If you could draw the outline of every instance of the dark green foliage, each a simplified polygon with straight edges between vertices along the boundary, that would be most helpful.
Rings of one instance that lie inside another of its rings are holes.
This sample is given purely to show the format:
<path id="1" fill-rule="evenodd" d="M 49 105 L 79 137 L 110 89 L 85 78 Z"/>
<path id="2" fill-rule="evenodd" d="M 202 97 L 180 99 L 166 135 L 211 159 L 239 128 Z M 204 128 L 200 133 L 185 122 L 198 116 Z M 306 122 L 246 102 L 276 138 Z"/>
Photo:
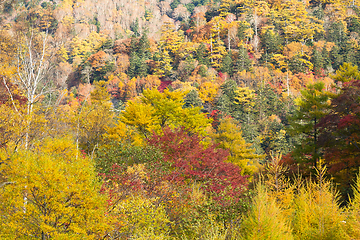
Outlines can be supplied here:
<path id="1" fill-rule="evenodd" d="M 279 152 L 285 154 L 291 151 L 294 143 L 294 138 L 290 136 L 286 130 L 288 123 L 287 116 L 293 113 L 293 103 L 291 97 L 285 101 L 277 90 L 269 84 L 265 84 L 258 87 L 255 91 L 252 100 L 247 104 L 236 104 L 237 93 L 236 95 L 237 86 L 235 82 L 231 80 L 221 85 L 221 94 L 218 99 L 216 106 L 216 109 L 220 111 L 223 116 L 230 116 L 237 120 L 241 125 L 244 139 L 249 143 L 252 143 L 255 148 L 257 154 L 262 154 L 266 153 L 269 157 L 272 151 Z"/>
<path id="2" fill-rule="evenodd" d="M 359 48 L 352 43 L 353 42 L 348 41 L 347 42 L 343 44 L 343 50 L 342 54 L 344 57 L 344 62 L 356 64 L 358 64 L 359 60 L 358 58 L 357 60 L 357 55 L 358 53 L 357 48 Z"/>
<path id="3" fill-rule="evenodd" d="M 348 30 L 351 32 L 355 32 L 359 34 L 360 34 L 360 22 L 358 18 L 351 18 L 350 23 L 348 25 Z"/>
<path id="4" fill-rule="evenodd" d="M 198 74 L 202 77 L 206 77 L 207 75 L 207 67 L 205 65 L 201 65 L 199 69 Z"/>
<path id="5" fill-rule="evenodd" d="M 344 59 L 343 55 L 341 55 L 340 51 L 340 47 L 336 46 L 334 46 L 330 52 L 330 57 L 332 66 L 335 70 L 339 68 L 343 63 L 344 62 L 343 58 Z"/>
<path id="6" fill-rule="evenodd" d="M 331 61 L 330 54 L 328 50 L 327 51 L 326 47 L 324 47 L 321 52 L 321 55 L 323 59 L 324 68 L 327 68 L 332 66 Z"/>
<path id="7" fill-rule="evenodd" d="M 205 44 L 201 43 L 197 49 L 196 50 L 195 58 L 199 63 L 200 64 L 208 66 L 210 66 L 210 64 L 209 60 L 206 56 L 206 54 L 207 50 Z"/>
<path id="8" fill-rule="evenodd" d="M 100 69 L 102 70 L 93 71 L 91 75 L 90 80 L 91 83 L 96 82 L 102 80 L 104 80 L 106 75 L 109 73 L 114 71 L 115 70 L 115 66 L 113 62 L 107 62 L 105 66 Z"/>
<path id="9" fill-rule="evenodd" d="M 207 22 L 211 21 L 212 18 L 216 16 L 219 16 L 220 12 L 216 9 L 214 8 L 209 10 L 205 13 L 205 17 Z"/>
<path id="10" fill-rule="evenodd" d="M 236 60 L 234 65 L 233 70 L 234 73 L 243 71 L 244 70 L 249 70 L 251 66 L 251 61 L 248 55 L 248 54 L 247 50 L 243 47 L 240 47 L 238 52 L 238 56 Z"/>
<path id="11" fill-rule="evenodd" d="M 311 58 L 311 62 L 312 62 L 314 67 L 313 70 L 316 76 L 317 74 L 318 76 L 322 74 L 322 71 L 324 67 L 325 63 L 324 59 L 321 53 L 315 49 Z"/>
<path id="12" fill-rule="evenodd" d="M 342 23 L 340 22 L 333 22 L 330 26 L 327 32 L 327 35 L 326 40 L 329 42 L 333 42 L 337 44 L 335 45 L 342 46 L 347 41 L 348 37 L 347 37 L 345 29 Z"/>
<path id="13" fill-rule="evenodd" d="M 294 143 L 294 139 L 286 132 L 286 126 L 288 125 L 287 116 L 293 113 L 293 102 L 290 98 L 285 101 L 277 91 L 276 89 L 269 84 L 266 84 L 258 87 L 255 92 L 256 96 L 254 100 L 254 105 L 250 113 L 244 114 L 242 119 L 238 120 L 244 123 L 243 131 L 245 139 L 249 142 L 252 142 L 257 149 L 258 153 L 265 153 L 269 158 L 271 153 L 272 152 L 280 152 L 283 154 L 290 152 Z M 261 141 L 257 140 L 261 136 Z"/>
<path id="14" fill-rule="evenodd" d="M 182 107 L 186 108 L 197 107 L 203 106 L 202 105 L 201 99 L 200 99 L 197 91 L 195 90 L 191 90 L 185 97 L 184 106 Z"/>
<path id="15" fill-rule="evenodd" d="M 221 93 L 217 100 L 216 104 L 215 109 L 219 111 L 220 115 L 223 117 L 229 116 L 234 117 L 238 114 L 236 110 L 238 106 L 238 105 L 235 104 L 235 101 L 237 86 L 236 82 L 232 80 L 229 80 L 220 86 L 221 92 Z"/>
<path id="16" fill-rule="evenodd" d="M 224 73 L 229 73 L 227 74 L 232 75 L 233 71 L 232 67 L 233 65 L 231 56 L 231 52 L 224 57 L 222 62 L 221 65 L 220 71 Z"/>
<path id="17" fill-rule="evenodd" d="M 304 73 L 308 70 L 306 66 L 302 60 L 300 59 L 303 58 L 299 55 L 296 55 L 292 57 L 289 62 L 289 69 L 294 73 L 300 73 L 300 72 Z"/>
<path id="18" fill-rule="evenodd" d="M 137 53 L 138 53 L 140 57 L 144 57 L 147 61 L 148 58 L 149 60 L 151 56 L 150 50 L 149 52 L 150 47 L 150 43 L 149 41 L 146 33 L 144 33 L 140 38 L 138 42 L 138 44 Z"/>
<path id="19" fill-rule="evenodd" d="M 170 5 L 171 9 L 174 10 L 180 3 L 180 1 L 178 0 L 174 0 Z"/>
<path id="20" fill-rule="evenodd" d="M 326 115 L 329 111 L 330 106 L 328 101 L 330 98 L 330 93 L 324 91 L 324 82 L 319 82 L 314 84 L 308 85 L 306 89 L 301 91 L 301 99 L 297 102 L 298 108 L 293 115 L 289 117 L 290 126 L 288 130 L 293 136 L 297 136 L 300 138 L 301 144 L 297 145 L 293 154 L 294 158 L 300 163 L 309 164 L 314 167 L 321 154 L 318 141 L 319 130 L 318 124 L 321 118 Z"/>
<path id="21" fill-rule="evenodd" d="M 109 174 L 114 164 L 122 166 L 130 166 L 134 164 L 149 163 L 159 161 L 162 159 L 162 154 L 159 149 L 151 146 L 140 147 L 125 143 L 117 142 L 111 142 L 102 146 L 97 150 L 95 160 L 97 171 L 100 173 L 104 173 Z"/>
<path id="22" fill-rule="evenodd" d="M 195 7 L 196 6 L 192 3 L 188 4 L 185 5 L 185 6 L 190 13 L 192 13 Z"/>
<path id="23" fill-rule="evenodd" d="M 101 26 L 99 21 L 96 15 L 94 18 L 94 25 L 96 26 L 98 34 L 100 32 L 100 28 Z"/>
<path id="24" fill-rule="evenodd" d="M 244 40 L 245 38 L 245 30 L 249 28 L 245 25 L 246 24 L 241 23 L 238 25 L 237 36 L 239 39 L 240 40 Z"/>
<path id="25" fill-rule="evenodd" d="M 140 58 L 137 56 L 136 52 L 132 51 L 134 52 L 131 52 L 130 59 L 130 63 L 127 73 L 127 75 L 131 78 L 135 77 L 137 74 L 137 69 L 138 67 L 140 62 Z"/>
<path id="26" fill-rule="evenodd" d="M 316 8 L 315 8 L 313 12 L 313 17 L 314 15 L 317 19 L 322 20 L 324 19 L 325 15 L 324 11 L 322 7 L 318 7 Z"/>
<path id="27" fill-rule="evenodd" d="M 135 21 L 130 24 L 130 30 L 133 31 L 133 32 L 136 38 L 137 37 L 140 35 L 139 32 L 139 26 L 138 19 L 135 20 Z"/>
<path id="28" fill-rule="evenodd" d="M 146 64 L 146 60 L 150 59 L 151 54 L 149 51 L 150 46 L 149 45 L 149 41 L 146 34 L 143 34 L 139 39 L 134 37 L 131 38 L 130 49 L 130 65 L 128 70 L 127 73 L 130 78 L 137 77 L 137 76 L 144 77 L 148 74 L 148 65 Z"/>
<path id="29" fill-rule="evenodd" d="M 260 36 L 261 43 L 261 47 L 264 48 L 265 52 L 268 54 L 277 53 L 281 50 L 282 42 L 283 42 L 280 36 L 277 32 L 272 31 L 268 29 L 267 29 L 265 33 Z"/>
<path id="30" fill-rule="evenodd" d="M 178 78 L 182 81 L 186 81 L 192 72 L 194 71 L 195 67 L 195 60 L 190 57 L 190 56 L 186 58 L 186 60 L 181 62 L 178 68 Z"/>
<path id="31" fill-rule="evenodd" d="M 114 41 L 110 38 L 108 38 L 99 49 L 96 50 L 99 50 L 112 49 L 114 45 Z"/>

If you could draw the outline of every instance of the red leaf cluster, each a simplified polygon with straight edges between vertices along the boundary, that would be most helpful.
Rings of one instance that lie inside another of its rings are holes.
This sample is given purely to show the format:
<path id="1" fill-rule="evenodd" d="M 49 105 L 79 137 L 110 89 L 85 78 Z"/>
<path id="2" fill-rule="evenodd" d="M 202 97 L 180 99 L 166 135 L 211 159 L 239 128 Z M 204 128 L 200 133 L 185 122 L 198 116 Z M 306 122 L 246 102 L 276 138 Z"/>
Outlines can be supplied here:
<path id="1" fill-rule="evenodd" d="M 168 80 L 169 81 L 165 80 L 161 80 L 161 83 L 159 87 L 158 86 L 158 91 L 162 93 L 168 86 L 171 86 L 172 81 Z"/>
<path id="2" fill-rule="evenodd" d="M 205 191 L 211 194 L 215 199 L 223 204 L 225 199 L 237 202 L 240 196 L 247 187 L 247 176 L 241 176 L 239 167 L 225 161 L 228 155 L 228 151 L 221 149 L 216 149 L 216 145 L 211 145 L 206 148 L 203 147 L 198 136 L 194 135 L 190 136 L 182 129 L 173 131 L 169 128 L 165 128 L 162 135 L 154 134 L 148 143 L 161 149 L 164 154 L 164 161 L 170 165 L 170 170 L 166 174 L 166 178 L 170 181 L 185 184 L 191 182 L 201 182 Z"/>

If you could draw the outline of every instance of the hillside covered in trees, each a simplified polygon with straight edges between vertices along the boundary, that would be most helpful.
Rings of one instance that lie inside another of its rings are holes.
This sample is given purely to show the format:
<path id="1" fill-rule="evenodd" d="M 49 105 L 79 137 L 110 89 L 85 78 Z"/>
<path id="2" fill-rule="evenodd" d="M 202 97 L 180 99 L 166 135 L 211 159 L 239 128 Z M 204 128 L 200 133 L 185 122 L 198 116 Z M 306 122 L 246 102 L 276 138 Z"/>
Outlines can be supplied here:
<path id="1" fill-rule="evenodd" d="M 356 0 L 192 0 L 57 0 L 45 1 L 7 0 L 0 3 L 0 239 L 315 239 L 360 239 L 360 89 L 360 2 Z"/>

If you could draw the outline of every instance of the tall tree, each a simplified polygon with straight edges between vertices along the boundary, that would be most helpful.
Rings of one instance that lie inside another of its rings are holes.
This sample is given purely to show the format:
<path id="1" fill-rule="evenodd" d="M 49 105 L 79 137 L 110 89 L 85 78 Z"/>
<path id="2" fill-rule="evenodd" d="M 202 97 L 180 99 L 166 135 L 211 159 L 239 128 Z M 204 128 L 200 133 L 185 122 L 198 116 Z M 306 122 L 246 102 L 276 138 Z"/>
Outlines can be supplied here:
<path id="1" fill-rule="evenodd" d="M 350 80 L 349 82 L 345 82 L 338 95 L 332 99 L 331 106 L 331 111 L 321 120 L 319 127 L 324 130 L 320 132 L 319 139 L 320 146 L 326 149 L 324 151 L 325 162 L 329 168 L 329 173 L 333 175 L 338 183 L 340 183 L 340 190 L 345 199 L 352 189 L 351 187 L 353 180 L 358 172 L 360 165 L 360 137 L 359 133 L 360 127 L 360 80 Z"/>
<path id="2" fill-rule="evenodd" d="M 289 116 L 289 122 L 290 124 L 289 131 L 291 135 L 299 137 L 300 141 L 293 153 L 298 162 L 306 165 L 315 166 L 319 158 L 322 154 L 318 140 L 320 130 L 318 124 L 323 116 L 329 113 L 330 109 L 330 101 L 331 93 L 324 91 L 324 82 L 317 82 L 317 83 L 308 85 L 307 88 L 301 91 L 301 97 L 297 101 L 297 108 L 293 116 Z"/>
<path id="3" fill-rule="evenodd" d="M 221 120 L 219 125 L 216 130 L 211 136 L 214 142 L 218 144 L 217 148 L 221 148 L 229 151 L 229 155 L 227 161 L 232 163 L 240 167 L 242 175 L 252 175 L 258 170 L 259 164 L 259 160 L 262 156 L 255 154 L 255 149 L 251 148 L 252 144 L 246 143 L 242 136 L 241 128 L 237 124 L 237 122 L 230 118 L 226 118 Z"/>

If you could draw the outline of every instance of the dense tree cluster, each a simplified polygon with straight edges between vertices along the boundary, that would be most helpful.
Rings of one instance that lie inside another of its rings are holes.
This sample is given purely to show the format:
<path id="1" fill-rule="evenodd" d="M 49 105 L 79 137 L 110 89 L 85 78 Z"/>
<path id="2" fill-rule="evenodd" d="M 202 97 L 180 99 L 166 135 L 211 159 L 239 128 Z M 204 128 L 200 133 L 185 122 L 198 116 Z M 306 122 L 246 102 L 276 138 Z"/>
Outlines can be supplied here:
<path id="1" fill-rule="evenodd" d="M 0 4 L 0 239 L 7 239 L 340 239 L 359 239 L 360 180 L 358 176 L 360 164 L 360 95 L 359 2 L 334 0 L 305 1 L 295 0 L 196 0 L 136 1 L 126 0 L 84 1 L 64 0 L 60 1 L 7 1 Z"/>

